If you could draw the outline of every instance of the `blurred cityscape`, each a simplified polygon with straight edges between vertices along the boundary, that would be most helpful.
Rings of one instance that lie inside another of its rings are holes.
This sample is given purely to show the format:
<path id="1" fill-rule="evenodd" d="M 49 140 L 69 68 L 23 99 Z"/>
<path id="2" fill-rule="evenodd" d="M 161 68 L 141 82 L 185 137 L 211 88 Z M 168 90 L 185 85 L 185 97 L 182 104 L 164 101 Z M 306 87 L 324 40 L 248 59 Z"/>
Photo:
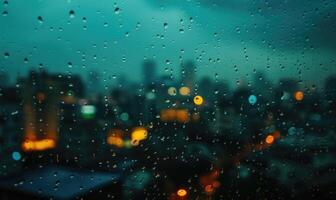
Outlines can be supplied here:
<path id="1" fill-rule="evenodd" d="M 238 81 L 236 88 L 231 89 L 225 80 L 197 77 L 195 65 L 192 61 L 181 63 L 180 78 L 158 75 L 155 60 L 146 60 L 143 64 L 143 82 L 133 83 L 122 77 L 117 78 L 118 85 L 103 92 L 99 73 L 90 72 L 86 81 L 80 76 L 73 74 L 53 74 L 43 70 L 31 71 L 28 76 L 18 78 L 14 85 L 8 84 L 8 76 L 5 72 L 0 75 L 0 199 L 9 199 L 193 199 L 335 199 L 336 177 L 336 162 L 335 158 L 336 146 L 336 75 L 330 75 L 321 86 L 307 86 L 299 80 L 284 78 L 273 84 L 262 72 L 255 71 L 253 82 Z"/>

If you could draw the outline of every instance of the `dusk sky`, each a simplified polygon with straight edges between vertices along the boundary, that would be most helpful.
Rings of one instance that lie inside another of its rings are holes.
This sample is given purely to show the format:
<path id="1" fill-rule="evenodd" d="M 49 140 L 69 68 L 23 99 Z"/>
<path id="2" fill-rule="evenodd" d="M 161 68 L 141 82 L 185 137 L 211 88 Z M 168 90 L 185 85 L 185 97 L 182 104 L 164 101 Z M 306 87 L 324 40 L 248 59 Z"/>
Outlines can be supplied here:
<path id="1" fill-rule="evenodd" d="M 38 68 L 40 64 L 50 72 L 72 73 L 86 76 L 89 71 L 99 71 L 104 79 L 122 74 L 133 80 L 142 80 L 141 64 L 144 59 L 153 59 L 158 63 L 158 74 L 169 74 L 171 70 L 178 79 L 181 61 L 194 60 L 198 77 L 207 76 L 214 78 L 217 72 L 219 78 L 228 80 L 232 82 L 238 79 L 249 79 L 255 70 L 264 71 L 270 79 L 276 80 L 280 77 L 295 77 L 309 83 L 314 82 L 318 83 L 328 75 L 336 73 L 336 1 L 332 0 L 220 0 L 126 0 L 122 1 L 98 0 L 41 0 L 37 1 L 11 0 L 7 4 L 2 0 L 0 22 L 0 69 L 10 74 L 13 81 L 19 75 L 23 75 L 32 68 Z"/>

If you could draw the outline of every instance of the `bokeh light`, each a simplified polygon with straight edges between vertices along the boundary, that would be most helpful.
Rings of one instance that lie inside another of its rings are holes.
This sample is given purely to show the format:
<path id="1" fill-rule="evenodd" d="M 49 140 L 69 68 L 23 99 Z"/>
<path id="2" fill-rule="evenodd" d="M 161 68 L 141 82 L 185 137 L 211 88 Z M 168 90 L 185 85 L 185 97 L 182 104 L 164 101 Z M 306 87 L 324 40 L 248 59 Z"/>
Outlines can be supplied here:
<path id="1" fill-rule="evenodd" d="M 272 135 L 268 135 L 265 140 L 266 143 L 268 144 L 272 144 L 274 141 L 274 136 Z"/>
<path id="2" fill-rule="evenodd" d="M 184 189 L 180 189 L 177 191 L 177 195 L 180 197 L 185 197 L 187 195 L 187 191 Z"/>
<path id="3" fill-rule="evenodd" d="M 22 156 L 21 156 L 20 152 L 14 151 L 13 153 L 12 151 L 12 156 L 13 160 L 17 161 L 21 160 Z"/>
<path id="4" fill-rule="evenodd" d="M 249 103 L 252 105 L 254 105 L 257 101 L 257 97 L 254 95 L 250 95 L 248 99 Z"/>
<path id="5" fill-rule="evenodd" d="M 190 95 L 190 89 L 187 87 L 182 87 L 179 89 L 179 93 L 183 96 L 186 96 Z"/>
<path id="6" fill-rule="evenodd" d="M 138 127 L 134 129 L 131 134 L 131 138 L 132 144 L 138 145 L 139 144 L 138 142 L 143 140 L 147 138 L 148 134 L 148 132 L 146 128 L 142 127 Z"/>
<path id="7" fill-rule="evenodd" d="M 177 92 L 175 87 L 169 87 L 168 90 L 168 94 L 171 96 L 175 96 Z"/>
<path id="8" fill-rule="evenodd" d="M 304 97 L 304 93 L 302 91 L 298 91 L 296 92 L 295 92 L 294 96 L 295 100 L 300 101 L 302 101 Z"/>
<path id="9" fill-rule="evenodd" d="M 198 106 L 203 104 L 203 97 L 199 95 L 195 96 L 193 100 L 196 106 L 197 104 Z"/>

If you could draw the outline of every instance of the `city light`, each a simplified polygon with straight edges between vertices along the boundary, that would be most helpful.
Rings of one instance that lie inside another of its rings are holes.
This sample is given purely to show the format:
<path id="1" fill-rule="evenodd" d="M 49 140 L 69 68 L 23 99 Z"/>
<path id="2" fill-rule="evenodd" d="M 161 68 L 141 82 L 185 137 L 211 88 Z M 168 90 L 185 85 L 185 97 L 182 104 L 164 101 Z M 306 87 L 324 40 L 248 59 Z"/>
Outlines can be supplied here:
<path id="1" fill-rule="evenodd" d="M 272 144 L 274 141 L 274 136 L 272 135 L 268 135 L 265 140 L 266 143 L 268 144 Z"/>
<path id="2" fill-rule="evenodd" d="M 113 145 L 119 148 L 121 148 L 125 146 L 125 143 L 122 137 L 123 133 L 123 131 L 119 129 L 111 129 L 107 137 L 107 142 L 109 145 Z"/>
<path id="3" fill-rule="evenodd" d="M 132 131 L 131 136 L 131 138 L 132 144 L 136 146 L 137 144 L 138 146 L 139 142 L 146 139 L 148 135 L 147 129 L 143 127 L 137 127 Z"/>
<path id="4" fill-rule="evenodd" d="M 83 105 L 81 108 L 82 117 L 85 119 L 92 119 L 94 116 L 96 112 L 96 107 L 92 105 Z"/>
<path id="5" fill-rule="evenodd" d="M 108 144 L 113 145 L 119 148 L 122 148 L 124 146 L 124 142 L 122 138 L 120 136 L 116 136 L 110 135 L 109 137 L 108 135 L 107 142 Z"/>
<path id="6" fill-rule="evenodd" d="M 304 97 L 304 93 L 302 91 L 298 91 L 296 92 L 295 92 L 294 96 L 295 100 L 300 101 L 302 101 Z"/>
<path id="7" fill-rule="evenodd" d="M 184 86 L 185 87 L 181 87 L 179 90 L 179 92 L 182 96 L 186 96 L 190 95 L 190 89 L 189 88 Z"/>
<path id="8" fill-rule="evenodd" d="M 43 139 L 41 140 L 25 140 L 22 144 L 22 149 L 25 151 L 41 151 L 50 149 L 55 148 L 56 145 L 55 140 L 51 139 Z"/>
<path id="9" fill-rule="evenodd" d="M 166 122 L 171 121 L 177 121 L 181 123 L 186 123 L 190 121 L 190 115 L 187 109 L 163 109 L 165 110 L 161 110 L 160 117 L 161 120 Z"/>
<path id="10" fill-rule="evenodd" d="M 12 151 L 12 156 L 13 160 L 17 161 L 21 160 L 21 156 L 22 157 L 20 153 L 21 152 L 14 151 L 13 153 Z"/>
<path id="11" fill-rule="evenodd" d="M 169 87 L 168 90 L 168 94 L 171 96 L 175 96 L 177 92 L 175 87 Z"/>
<path id="12" fill-rule="evenodd" d="M 203 104 L 203 97 L 199 95 L 195 96 L 193 100 L 196 106 L 197 104 L 198 106 Z"/>
<path id="13" fill-rule="evenodd" d="M 156 97 L 155 93 L 151 92 L 147 92 L 149 93 L 146 93 L 146 97 L 148 100 L 152 100 L 156 98 Z"/>
<path id="14" fill-rule="evenodd" d="M 124 121 L 128 121 L 129 120 L 129 116 L 128 113 L 124 112 L 125 113 L 121 113 L 120 118 L 120 119 Z"/>
<path id="15" fill-rule="evenodd" d="M 185 197 L 187 195 L 187 191 L 184 189 L 180 189 L 177 191 L 177 195 L 180 197 Z"/>
<path id="16" fill-rule="evenodd" d="M 204 189 L 207 194 L 212 194 L 214 191 L 214 186 L 211 184 L 207 185 L 206 185 Z"/>
<path id="17" fill-rule="evenodd" d="M 254 95 L 250 95 L 248 99 L 249 103 L 252 105 L 254 105 L 257 101 L 257 97 Z"/>

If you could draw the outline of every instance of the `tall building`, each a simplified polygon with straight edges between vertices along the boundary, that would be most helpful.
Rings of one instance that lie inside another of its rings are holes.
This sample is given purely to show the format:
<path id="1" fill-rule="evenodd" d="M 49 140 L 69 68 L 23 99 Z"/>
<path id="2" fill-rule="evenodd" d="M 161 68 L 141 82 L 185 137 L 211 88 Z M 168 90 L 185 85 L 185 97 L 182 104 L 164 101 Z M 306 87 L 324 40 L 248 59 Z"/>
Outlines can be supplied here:
<path id="1" fill-rule="evenodd" d="M 145 60 L 143 63 L 143 82 L 147 88 L 148 87 L 151 85 L 153 85 L 156 80 L 156 63 L 152 60 Z"/>
<path id="2" fill-rule="evenodd" d="M 336 75 L 332 75 L 328 77 L 325 82 L 324 87 L 325 92 L 327 100 L 332 100 L 336 99 Z"/>
<path id="3" fill-rule="evenodd" d="M 186 62 L 181 64 L 181 81 L 182 85 L 189 88 L 191 92 L 192 90 L 193 92 L 196 77 L 195 70 L 195 65 L 192 61 L 188 61 Z"/>
<path id="4" fill-rule="evenodd" d="M 77 97 L 83 95 L 83 90 L 81 80 L 78 76 L 58 75 L 53 75 L 43 71 L 39 72 L 31 71 L 28 77 L 20 79 L 18 84 L 22 86 L 23 109 L 24 129 L 24 140 L 22 144 L 22 148 L 27 151 L 42 150 L 53 148 L 55 147 L 57 142 L 59 133 L 60 114 L 61 104 L 74 104 Z"/>
<path id="5" fill-rule="evenodd" d="M 279 89 L 283 91 L 287 92 L 291 94 L 298 90 L 299 89 L 299 85 L 297 80 L 289 78 L 282 78 L 284 79 L 280 79 L 278 89 Z"/>
<path id="6" fill-rule="evenodd" d="M 103 89 L 103 87 L 101 83 L 101 78 L 102 80 L 100 73 L 97 71 L 89 71 L 88 75 L 87 76 L 88 83 L 87 86 L 87 95 L 89 99 L 95 102 L 98 101 L 98 98 L 101 93 Z"/>
<path id="7" fill-rule="evenodd" d="M 0 91 L 2 87 L 6 87 L 9 81 L 9 78 L 7 73 L 2 71 L 0 73 Z"/>
<path id="8" fill-rule="evenodd" d="M 253 88 L 255 88 L 257 92 L 263 95 L 267 94 L 268 92 L 271 88 L 271 83 L 267 78 L 263 72 L 259 71 L 258 71 L 254 74 L 253 79 Z"/>

